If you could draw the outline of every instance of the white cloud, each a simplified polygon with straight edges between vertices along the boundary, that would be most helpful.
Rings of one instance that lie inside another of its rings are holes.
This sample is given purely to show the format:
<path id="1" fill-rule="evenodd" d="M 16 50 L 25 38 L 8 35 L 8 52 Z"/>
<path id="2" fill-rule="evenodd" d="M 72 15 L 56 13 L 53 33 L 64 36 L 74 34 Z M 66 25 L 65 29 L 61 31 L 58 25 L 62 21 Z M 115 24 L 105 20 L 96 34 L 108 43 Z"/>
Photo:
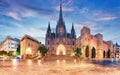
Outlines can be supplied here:
<path id="1" fill-rule="evenodd" d="M 17 8 L 14 7 L 12 10 L 8 11 L 6 15 L 11 17 L 17 20 L 22 20 L 23 17 L 37 17 L 38 15 L 39 14 L 34 11 L 22 8 L 19 7 Z"/>
<path id="2" fill-rule="evenodd" d="M 25 33 L 23 34 L 27 34 L 38 40 L 40 42 L 45 43 L 44 39 L 45 41 L 45 38 L 46 30 L 43 30 L 39 28 L 35 28 L 31 27 L 30 28 L 26 28 L 23 32 Z"/>
<path id="3" fill-rule="evenodd" d="M 93 22 L 86 21 L 86 22 L 75 24 L 77 25 L 75 25 L 77 29 L 78 27 L 82 29 L 85 25 L 86 26 L 93 30 L 97 29 L 96 28 L 96 24 Z"/>
<path id="4" fill-rule="evenodd" d="M 73 11 L 73 8 L 69 7 L 70 8 L 66 7 L 62 7 L 62 10 L 65 11 Z M 55 8 L 58 12 L 60 10 L 60 6 L 58 6 Z"/>
<path id="5" fill-rule="evenodd" d="M 85 8 L 80 9 L 80 13 L 83 14 L 87 12 L 88 12 L 88 8 L 87 7 L 83 7 Z"/>
<path id="6" fill-rule="evenodd" d="M 21 19 L 17 13 L 15 12 L 10 11 L 9 13 L 8 11 L 8 16 L 9 16 L 15 19 L 20 20 L 21 20 Z"/>
<path id="7" fill-rule="evenodd" d="M 75 0 L 64 0 L 63 4 L 64 2 L 64 5 L 69 6 L 71 6 Z"/>
<path id="8" fill-rule="evenodd" d="M 54 4 L 58 3 L 58 4 L 62 3 L 62 5 L 66 6 L 70 6 L 74 4 L 73 3 L 76 1 L 74 0 L 52 0 L 51 2 Z"/>
<path id="9" fill-rule="evenodd" d="M 19 30 L 23 32 L 21 33 L 32 35 L 30 36 L 39 37 L 44 37 L 46 33 L 46 30 L 40 29 L 42 28 L 29 27 L 25 27 L 24 25 L 14 22 L 12 24 L 17 27 L 19 28 L 17 29 L 21 29 Z"/>
<path id="10" fill-rule="evenodd" d="M 26 9 L 20 13 L 21 15 L 21 17 L 37 17 L 38 14 L 36 12 Z"/>
<path id="11" fill-rule="evenodd" d="M 12 22 L 13 25 L 17 27 L 18 31 L 19 31 L 23 34 L 19 36 L 22 37 L 23 37 L 23 35 L 27 34 L 38 40 L 43 43 L 44 43 L 44 39 L 42 38 L 45 38 L 46 30 L 45 30 L 41 28 L 31 27 L 27 27 L 24 25 L 20 24 L 16 22 Z"/>
<path id="12" fill-rule="evenodd" d="M 75 27 L 77 28 L 80 27 L 78 28 L 82 28 L 87 25 L 80 23 L 78 24 L 76 24 Z"/>
<path id="13" fill-rule="evenodd" d="M 35 37 L 45 37 L 46 31 L 39 28 L 35 28 L 31 27 L 29 28 L 27 28 L 25 32 L 25 33 Z"/>
<path id="14" fill-rule="evenodd" d="M 96 21 L 104 21 L 113 20 L 117 18 L 116 16 L 102 16 L 104 17 L 97 18 Z"/>
<path id="15" fill-rule="evenodd" d="M 22 16 L 27 17 L 31 17 L 35 16 L 35 13 L 33 12 L 27 12 Z"/>
<path id="16" fill-rule="evenodd" d="M 94 12 L 93 15 L 95 21 L 106 21 L 113 20 L 117 18 L 119 18 L 113 14 L 112 14 L 108 12 L 98 10 Z"/>

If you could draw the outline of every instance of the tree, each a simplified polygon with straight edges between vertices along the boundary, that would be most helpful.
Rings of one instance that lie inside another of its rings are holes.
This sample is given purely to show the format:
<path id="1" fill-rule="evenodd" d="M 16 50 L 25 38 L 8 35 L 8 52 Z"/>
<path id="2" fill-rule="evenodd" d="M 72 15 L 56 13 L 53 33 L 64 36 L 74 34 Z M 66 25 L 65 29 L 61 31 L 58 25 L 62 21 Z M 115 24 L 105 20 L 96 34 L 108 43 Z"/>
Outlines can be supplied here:
<path id="1" fill-rule="evenodd" d="M 110 50 L 111 49 L 108 49 L 107 54 L 107 58 L 110 58 L 110 53 L 111 55 Z"/>
<path id="2" fill-rule="evenodd" d="M 0 51 L 0 55 L 3 55 L 2 51 Z"/>
<path id="3" fill-rule="evenodd" d="M 47 54 L 48 49 L 42 44 L 38 49 L 38 51 L 43 55 L 41 56 L 45 56 L 46 52 Z"/>
<path id="4" fill-rule="evenodd" d="M 75 53 L 76 56 L 80 57 L 82 55 L 82 51 L 81 48 L 76 48 Z"/>
<path id="5" fill-rule="evenodd" d="M 16 50 L 17 55 L 20 55 L 20 44 L 17 48 L 17 52 Z"/>
<path id="6" fill-rule="evenodd" d="M 89 46 L 86 46 L 86 50 L 85 53 L 86 57 L 89 57 Z"/>
<path id="7" fill-rule="evenodd" d="M 92 58 L 95 58 L 96 56 L 96 50 L 93 46 L 92 48 Z"/>
<path id="8" fill-rule="evenodd" d="M 104 50 L 103 54 L 103 58 L 105 58 L 105 54 L 106 54 Z"/>
<path id="9" fill-rule="evenodd" d="M 5 51 L 0 51 L 0 55 L 3 55 L 1 56 L 6 55 L 7 55 L 7 52 Z"/>
<path id="10" fill-rule="evenodd" d="M 14 51 L 9 51 L 7 55 L 10 56 L 14 56 Z"/>

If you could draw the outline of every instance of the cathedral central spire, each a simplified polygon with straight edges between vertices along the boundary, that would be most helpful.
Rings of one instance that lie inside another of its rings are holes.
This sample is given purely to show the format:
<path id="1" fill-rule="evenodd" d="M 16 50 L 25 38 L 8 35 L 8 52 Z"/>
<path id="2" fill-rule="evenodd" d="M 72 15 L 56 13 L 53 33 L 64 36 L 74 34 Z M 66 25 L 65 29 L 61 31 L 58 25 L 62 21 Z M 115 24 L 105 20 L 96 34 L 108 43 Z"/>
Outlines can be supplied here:
<path id="1" fill-rule="evenodd" d="M 60 4 L 60 8 L 59 17 L 59 22 L 58 20 L 59 25 L 61 25 L 65 26 L 64 23 L 62 11 L 62 4 Z"/>
<path id="2" fill-rule="evenodd" d="M 62 4 L 60 4 L 60 10 L 59 15 L 59 19 L 57 23 L 56 30 L 57 36 L 66 36 L 66 29 L 65 24 L 63 19 L 62 8 Z"/>
<path id="3" fill-rule="evenodd" d="M 60 8 L 59 19 L 60 21 L 60 19 L 63 20 L 62 9 L 62 4 L 60 4 Z"/>

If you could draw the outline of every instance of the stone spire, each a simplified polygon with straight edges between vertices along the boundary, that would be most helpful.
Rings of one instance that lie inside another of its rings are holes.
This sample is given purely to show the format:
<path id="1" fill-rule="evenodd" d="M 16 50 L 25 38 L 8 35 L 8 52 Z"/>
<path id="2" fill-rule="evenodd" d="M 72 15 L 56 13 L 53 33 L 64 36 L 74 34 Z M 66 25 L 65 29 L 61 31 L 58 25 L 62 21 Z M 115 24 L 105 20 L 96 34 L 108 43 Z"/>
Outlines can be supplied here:
<path id="1" fill-rule="evenodd" d="M 49 37 L 51 35 L 51 31 L 50 22 L 48 24 L 47 32 L 46 36 Z"/>
<path id="2" fill-rule="evenodd" d="M 59 16 L 59 20 L 63 20 L 62 9 L 62 4 L 60 4 L 60 11 Z"/>
<path id="3" fill-rule="evenodd" d="M 72 24 L 72 26 L 71 33 L 73 31 L 74 32 L 75 31 L 73 22 Z"/>
<path id="4" fill-rule="evenodd" d="M 62 4 L 60 4 L 60 8 L 59 17 L 58 23 L 57 21 L 56 32 L 57 36 L 65 36 L 66 34 L 66 29 L 65 24 L 63 19 L 62 10 Z"/>
<path id="5" fill-rule="evenodd" d="M 72 22 L 72 26 L 71 33 L 72 38 L 76 38 L 76 32 L 75 34 L 74 24 Z"/>

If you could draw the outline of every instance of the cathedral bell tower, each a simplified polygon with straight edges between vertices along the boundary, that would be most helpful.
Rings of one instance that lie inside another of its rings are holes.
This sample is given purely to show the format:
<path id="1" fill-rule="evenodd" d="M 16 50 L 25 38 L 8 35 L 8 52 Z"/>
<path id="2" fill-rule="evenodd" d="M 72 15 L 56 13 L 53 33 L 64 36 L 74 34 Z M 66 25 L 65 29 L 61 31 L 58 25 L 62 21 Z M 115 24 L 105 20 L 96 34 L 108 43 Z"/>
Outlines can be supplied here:
<path id="1" fill-rule="evenodd" d="M 51 30 L 50 23 L 49 21 L 48 26 L 46 36 L 46 37 L 50 37 L 51 35 Z"/>
<path id="2" fill-rule="evenodd" d="M 51 34 L 51 30 L 50 23 L 49 21 L 48 26 L 46 36 L 45 46 L 46 45 L 50 45 L 50 44 L 51 40 L 50 42 Z"/>
<path id="3" fill-rule="evenodd" d="M 65 23 L 63 19 L 62 10 L 62 5 L 60 3 L 60 10 L 59 15 L 59 19 L 57 23 L 56 30 L 56 37 L 66 37 L 66 30 Z"/>
<path id="4" fill-rule="evenodd" d="M 76 38 L 76 34 L 73 23 L 72 25 L 71 34 L 71 38 L 77 39 Z"/>

